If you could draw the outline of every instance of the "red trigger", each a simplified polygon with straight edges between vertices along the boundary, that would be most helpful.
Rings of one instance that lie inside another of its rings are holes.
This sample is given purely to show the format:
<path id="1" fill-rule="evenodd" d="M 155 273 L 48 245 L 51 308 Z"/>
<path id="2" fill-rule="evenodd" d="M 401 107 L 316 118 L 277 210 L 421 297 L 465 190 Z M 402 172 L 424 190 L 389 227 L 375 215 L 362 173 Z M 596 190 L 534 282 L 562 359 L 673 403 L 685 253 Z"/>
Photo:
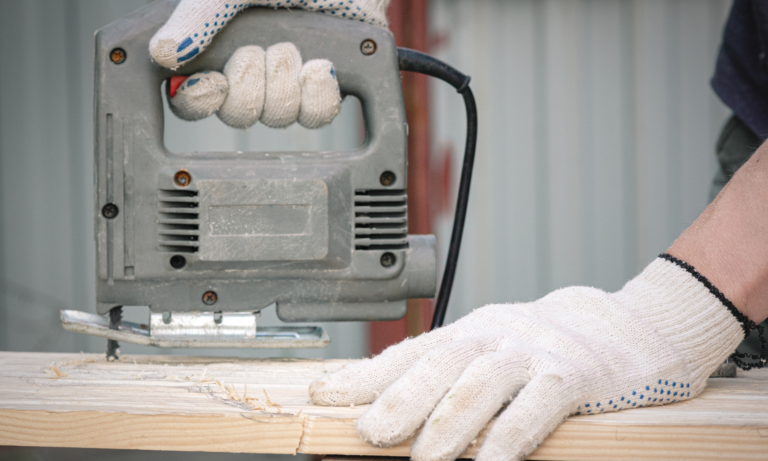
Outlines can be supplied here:
<path id="1" fill-rule="evenodd" d="M 169 80 L 169 93 L 171 98 L 175 97 L 178 87 L 189 77 L 185 76 L 172 76 Z"/>

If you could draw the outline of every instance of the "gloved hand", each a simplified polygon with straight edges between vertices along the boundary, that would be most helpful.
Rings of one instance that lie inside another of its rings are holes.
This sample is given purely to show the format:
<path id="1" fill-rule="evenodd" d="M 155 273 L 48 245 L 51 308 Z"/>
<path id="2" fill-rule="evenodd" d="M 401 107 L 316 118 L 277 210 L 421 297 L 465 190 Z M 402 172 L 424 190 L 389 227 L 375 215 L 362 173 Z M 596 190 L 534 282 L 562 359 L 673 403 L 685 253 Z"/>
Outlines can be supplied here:
<path id="1" fill-rule="evenodd" d="M 495 420 L 476 458 L 480 460 L 519 460 L 534 450 L 568 415 L 586 415 L 671 403 L 696 397 L 704 388 L 709 375 L 732 352 L 744 337 L 742 325 L 718 297 L 690 271 L 672 259 L 658 258 L 616 294 L 592 288 L 574 287 L 558 290 L 537 301 L 525 304 L 491 305 L 476 310 L 455 323 L 388 348 L 377 357 L 355 363 L 313 382 L 309 390 L 312 401 L 322 405 L 374 404 L 358 421 L 357 430 L 365 440 L 377 446 L 390 447 L 403 441 L 422 428 L 411 450 L 411 457 L 417 461 L 450 460 L 458 457 L 492 418 L 508 404 Z"/>
<path id="2" fill-rule="evenodd" d="M 215 112 L 224 123 L 237 128 L 246 128 L 261 120 L 265 125 L 276 128 L 286 127 L 296 121 L 308 128 L 317 128 L 330 123 L 340 110 L 341 97 L 332 63 L 327 60 L 312 60 L 303 65 L 298 49 L 290 43 L 279 43 L 265 50 L 257 46 L 247 46 L 237 50 L 225 65 L 223 74 L 212 71 L 193 74 L 182 83 L 182 79 L 176 79 L 169 92 L 169 105 L 176 115 L 185 120 L 199 120 Z M 386 10 L 390 0 L 348 0 L 344 2 L 332 0 L 288 0 L 280 2 L 261 0 L 245 3 L 232 3 L 228 0 L 181 0 L 167 22 L 150 40 L 150 54 L 157 63 L 165 67 L 176 68 L 192 60 L 210 44 L 215 35 L 241 11 L 250 6 L 301 8 L 387 28 Z"/>
<path id="3" fill-rule="evenodd" d="M 327 60 L 312 60 L 303 65 L 298 49 L 291 43 L 278 43 L 265 50 L 257 46 L 244 46 L 235 51 L 224 67 L 223 74 L 215 71 L 198 72 L 185 79 L 177 88 L 174 84 L 179 81 L 170 81 L 169 107 L 181 119 L 190 121 L 202 119 L 214 113 L 227 125 L 243 129 L 250 127 L 260 120 L 264 125 L 274 128 L 284 128 L 297 121 L 306 128 L 317 128 L 329 124 L 339 112 L 341 103 L 340 91 L 332 63 Z"/>

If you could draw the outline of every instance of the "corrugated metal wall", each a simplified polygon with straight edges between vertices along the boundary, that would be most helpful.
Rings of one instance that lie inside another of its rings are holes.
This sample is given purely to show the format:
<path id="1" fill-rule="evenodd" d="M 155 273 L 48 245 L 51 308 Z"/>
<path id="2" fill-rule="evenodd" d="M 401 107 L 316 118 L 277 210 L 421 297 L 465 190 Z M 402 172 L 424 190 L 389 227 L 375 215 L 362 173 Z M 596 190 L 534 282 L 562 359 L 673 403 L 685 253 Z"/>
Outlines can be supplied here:
<path id="1" fill-rule="evenodd" d="M 446 320 L 452 320 L 485 303 L 533 300 L 557 288 L 581 283 L 615 291 L 669 245 L 705 207 L 715 167 L 714 142 L 728 113 L 708 86 L 729 2 L 720 0 L 436 0 L 432 2 L 432 28 L 437 37 L 435 54 L 473 77 L 472 84 L 479 109 L 479 142 L 468 221 L 455 290 Z M 442 152 L 441 146 L 454 145 L 455 165 L 460 165 L 465 130 L 462 101 L 448 85 L 434 83 L 432 101 L 435 153 Z M 448 235 L 450 215 L 441 219 L 441 238 Z"/>

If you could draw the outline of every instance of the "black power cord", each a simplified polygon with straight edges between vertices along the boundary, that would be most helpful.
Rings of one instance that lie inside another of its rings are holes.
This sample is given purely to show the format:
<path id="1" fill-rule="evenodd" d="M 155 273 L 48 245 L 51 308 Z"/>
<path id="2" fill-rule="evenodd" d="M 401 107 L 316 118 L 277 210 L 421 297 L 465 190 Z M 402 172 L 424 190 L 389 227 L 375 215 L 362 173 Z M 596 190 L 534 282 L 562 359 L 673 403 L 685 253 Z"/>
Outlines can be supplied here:
<path id="1" fill-rule="evenodd" d="M 466 215 L 477 139 L 477 110 L 474 97 L 469 85 L 470 78 L 447 64 L 427 54 L 407 48 L 398 48 L 399 67 L 401 71 L 416 72 L 438 78 L 452 85 L 463 97 L 465 105 L 467 118 L 467 132 L 464 156 L 454 221 L 446 264 L 436 303 L 431 326 L 431 331 L 443 325 L 445 316 L 454 280 Z"/>

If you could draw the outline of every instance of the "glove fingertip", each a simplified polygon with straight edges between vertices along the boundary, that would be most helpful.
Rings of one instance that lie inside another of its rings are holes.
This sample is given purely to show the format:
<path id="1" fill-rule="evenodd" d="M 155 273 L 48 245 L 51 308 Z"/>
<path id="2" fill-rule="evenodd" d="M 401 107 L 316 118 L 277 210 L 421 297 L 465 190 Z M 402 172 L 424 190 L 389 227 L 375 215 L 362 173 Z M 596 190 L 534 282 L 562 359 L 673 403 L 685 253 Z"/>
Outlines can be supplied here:
<path id="1" fill-rule="evenodd" d="M 174 30 L 174 28 L 167 25 L 161 28 L 150 40 L 149 47 L 149 52 L 152 60 L 163 67 L 174 69 L 194 59 L 206 46 L 204 41 L 198 42 L 190 33 Z M 198 34 L 191 34 L 195 36 Z"/>
<path id="2" fill-rule="evenodd" d="M 340 111 L 341 101 L 341 94 L 334 66 L 328 59 L 316 59 L 306 62 L 302 68 L 300 80 L 301 84 L 301 103 L 298 122 L 306 128 L 315 129 L 330 124 Z"/>
<path id="3" fill-rule="evenodd" d="M 361 405 L 369 403 L 376 398 L 376 394 L 372 392 L 365 386 L 349 380 L 338 380 L 331 377 L 323 377 L 311 383 L 309 389 L 310 400 L 316 405 L 331 406 L 348 406 Z"/>
<path id="4" fill-rule="evenodd" d="M 174 44 L 172 40 L 164 39 L 160 39 L 157 34 L 150 40 L 149 50 L 151 58 L 158 64 L 166 68 L 172 68 L 178 65 L 176 62 L 175 56 L 173 56 L 172 49 Z"/>
<path id="5" fill-rule="evenodd" d="M 173 12 L 166 22 L 150 40 L 150 55 L 159 65 L 169 68 L 176 68 L 192 60 L 210 45 L 213 39 L 230 20 L 250 5 L 244 4 L 231 3 L 227 0 L 181 0 L 175 7 Z"/>
<path id="6" fill-rule="evenodd" d="M 356 424 L 356 428 L 359 436 L 368 443 L 377 447 L 388 448 L 397 445 L 407 438 L 410 434 L 404 434 L 397 430 L 397 425 L 389 424 L 377 415 L 372 414 L 371 409 L 359 418 Z"/>
<path id="7" fill-rule="evenodd" d="M 179 86 L 174 97 L 169 97 L 169 106 L 173 113 L 180 118 L 187 121 L 200 120 L 209 116 L 219 109 L 227 96 L 228 86 L 226 78 L 218 72 L 201 72 L 192 75 Z"/>
<path id="8" fill-rule="evenodd" d="M 322 376 L 311 383 L 309 390 L 311 399 L 318 404 L 336 406 L 362 405 L 370 403 L 377 399 L 381 393 L 388 387 L 392 378 L 392 370 L 386 364 L 374 359 L 365 359 L 349 364 L 335 372 Z"/>

